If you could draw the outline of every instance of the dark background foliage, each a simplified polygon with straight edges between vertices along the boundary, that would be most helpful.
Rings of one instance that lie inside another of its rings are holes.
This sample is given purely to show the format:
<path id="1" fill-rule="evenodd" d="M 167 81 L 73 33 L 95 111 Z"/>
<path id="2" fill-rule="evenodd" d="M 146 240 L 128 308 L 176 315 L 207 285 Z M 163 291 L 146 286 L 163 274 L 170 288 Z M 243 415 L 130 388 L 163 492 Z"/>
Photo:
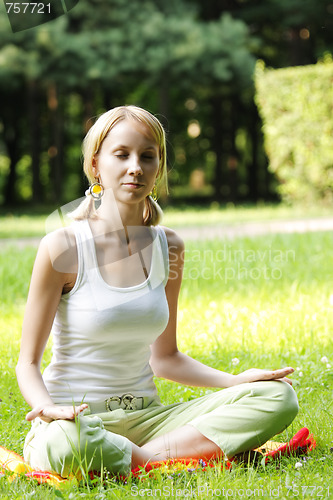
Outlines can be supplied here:
<path id="1" fill-rule="evenodd" d="M 253 75 L 256 61 L 261 58 L 267 66 L 275 68 L 316 63 L 325 53 L 333 51 L 333 0 L 177 0 L 133 0 L 80 0 L 70 12 L 46 24 L 13 33 L 3 6 L 0 16 L 0 203 L 5 207 L 21 204 L 62 203 L 82 195 L 85 185 L 81 167 L 81 141 L 96 116 L 109 108 L 123 104 L 135 104 L 146 108 L 160 117 L 168 132 L 171 203 L 179 199 L 226 202 L 252 201 L 278 199 L 277 181 L 267 167 L 267 159 L 263 148 L 262 125 L 255 103 Z"/>

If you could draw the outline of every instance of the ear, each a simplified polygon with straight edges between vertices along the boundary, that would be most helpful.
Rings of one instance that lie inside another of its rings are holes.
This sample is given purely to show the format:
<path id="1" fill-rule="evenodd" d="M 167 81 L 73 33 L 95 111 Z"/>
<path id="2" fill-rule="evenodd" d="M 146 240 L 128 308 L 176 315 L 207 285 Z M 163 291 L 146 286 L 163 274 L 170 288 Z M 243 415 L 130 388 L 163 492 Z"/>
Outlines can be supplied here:
<path id="1" fill-rule="evenodd" d="M 95 155 L 92 160 L 92 171 L 96 179 L 99 175 L 98 164 L 98 160 L 96 156 L 97 155 Z"/>

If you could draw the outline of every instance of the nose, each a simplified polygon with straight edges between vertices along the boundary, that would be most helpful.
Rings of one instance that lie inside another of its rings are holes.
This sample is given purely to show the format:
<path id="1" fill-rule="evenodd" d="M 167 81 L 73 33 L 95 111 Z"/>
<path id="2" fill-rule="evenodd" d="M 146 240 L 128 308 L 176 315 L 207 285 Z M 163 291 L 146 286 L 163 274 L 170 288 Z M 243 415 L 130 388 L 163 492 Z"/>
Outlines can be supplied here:
<path id="1" fill-rule="evenodd" d="M 128 173 L 132 175 L 142 175 L 143 171 L 140 164 L 140 160 L 138 156 L 133 155 L 130 162 L 128 170 Z"/>

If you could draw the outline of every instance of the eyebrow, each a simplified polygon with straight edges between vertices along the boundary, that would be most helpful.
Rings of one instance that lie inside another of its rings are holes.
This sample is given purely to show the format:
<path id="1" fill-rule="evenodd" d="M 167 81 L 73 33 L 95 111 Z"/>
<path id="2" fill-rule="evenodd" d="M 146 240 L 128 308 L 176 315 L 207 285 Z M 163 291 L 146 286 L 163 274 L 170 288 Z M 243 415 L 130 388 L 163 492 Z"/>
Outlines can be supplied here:
<path id="1" fill-rule="evenodd" d="M 116 151 L 116 150 L 125 149 L 130 149 L 130 147 L 125 145 L 123 145 L 119 144 L 121 145 L 116 145 L 111 148 Z M 151 146 L 143 147 L 142 150 L 153 150 L 158 149 L 158 145 L 149 145 Z"/>

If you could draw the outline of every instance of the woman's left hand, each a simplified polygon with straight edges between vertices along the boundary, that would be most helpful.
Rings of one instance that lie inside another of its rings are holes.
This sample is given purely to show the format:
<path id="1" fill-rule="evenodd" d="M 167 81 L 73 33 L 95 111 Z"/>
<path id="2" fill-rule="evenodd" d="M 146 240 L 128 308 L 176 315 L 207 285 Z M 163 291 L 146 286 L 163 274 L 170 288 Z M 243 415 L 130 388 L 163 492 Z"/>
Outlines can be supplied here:
<path id="1" fill-rule="evenodd" d="M 54 420 L 73 420 L 83 411 L 88 408 L 88 404 L 82 404 L 78 406 L 68 405 L 63 406 L 52 404 L 47 404 L 45 405 L 41 405 L 34 408 L 26 415 L 26 420 L 31 421 L 38 417 L 42 420 L 48 423 Z"/>
<path id="2" fill-rule="evenodd" d="M 252 368 L 233 376 L 233 385 L 237 385 L 243 383 L 247 383 L 259 381 L 280 380 L 292 385 L 292 381 L 286 377 L 295 371 L 292 367 L 285 367 L 285 368 L 274 370 L 269 370 Z"/>

